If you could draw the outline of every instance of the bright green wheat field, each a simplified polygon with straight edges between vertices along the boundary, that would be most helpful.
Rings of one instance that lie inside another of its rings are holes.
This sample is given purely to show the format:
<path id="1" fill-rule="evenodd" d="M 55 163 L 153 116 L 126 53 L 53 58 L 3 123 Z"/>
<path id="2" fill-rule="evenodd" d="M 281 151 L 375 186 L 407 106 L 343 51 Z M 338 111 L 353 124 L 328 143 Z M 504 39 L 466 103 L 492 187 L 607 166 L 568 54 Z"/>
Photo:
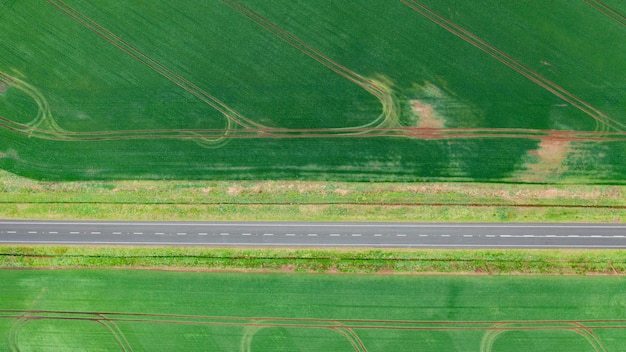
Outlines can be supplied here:
<path id="1" fill-rule="evenodd" d="M 513 351 L 626 351 L 626 281 L 620 277 L 547 277 L 465 276 L 449 277 L 214 273 L 84 270 L 40 271 L 20 271 L 0 270 L 0 350 L 21 351 L 201 351 Z"/>
<path id="2" fill-rule="evenodd" d="M 105 179 L 271 179 L 407 181 L 431 180 L 535 182 L 623 183 L 626 169 L 626 7 L 620 0 L 534 0 L 530 1 L 382 0 L 335 1 L 331 0 L 222 0 L 154 1 L 0 0 L 0 168 L 23 176 L 52 180 Z"/>

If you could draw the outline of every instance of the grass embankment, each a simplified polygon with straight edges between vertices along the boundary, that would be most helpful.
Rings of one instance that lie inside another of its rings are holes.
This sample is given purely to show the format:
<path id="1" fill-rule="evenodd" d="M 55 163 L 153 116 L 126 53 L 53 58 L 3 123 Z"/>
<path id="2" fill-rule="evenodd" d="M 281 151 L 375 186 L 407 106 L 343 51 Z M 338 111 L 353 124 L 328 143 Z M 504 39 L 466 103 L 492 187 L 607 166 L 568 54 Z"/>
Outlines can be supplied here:
<path id="1" fill-rule="evenodd" d="M 81 182 L 44 182 L 31 180 L 0 171 L 0 218 L 12 219 L 20 218 L 58 220 L 80 219 L 99 220 L 217 220 L 257 221 L 262 220 L 293 221 L 425 221 L 534 222 L 619 222 L 626 217 L 626 186 L 552 185 L 455 183 L 360 183 L 338 182 L 252 181 L 103 181 Z"/>
<path id="2" fill-rule="evenodd" d="M 421 274 L 425 273 L 468 274 L 539 274 L 572 275 L 600 274 L 623 275 L 626 271 L 626 251 L 612 250 L 416 250 L 302 249 L 197 248 L 184 248 L 150 247 L 146 248 L 122 247 L 2 246 L 0 250 L 0 268 L 120 268 L 205 271 L 253 271 L 276 272 L 344 273 Z"/>

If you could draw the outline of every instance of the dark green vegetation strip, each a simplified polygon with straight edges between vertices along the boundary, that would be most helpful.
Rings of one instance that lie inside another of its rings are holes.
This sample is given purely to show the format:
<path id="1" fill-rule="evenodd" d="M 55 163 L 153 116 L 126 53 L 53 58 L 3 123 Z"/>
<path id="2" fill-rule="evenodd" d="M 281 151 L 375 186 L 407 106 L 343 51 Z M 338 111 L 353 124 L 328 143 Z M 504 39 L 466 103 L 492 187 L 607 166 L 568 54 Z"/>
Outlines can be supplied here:
<path id="1" fill-rule="evenodd" d="M 0 268 L 74 268 L 134 268 L 184 270 L 209 270 L 276 271 L 330 273 L 383 273 L 392 274 L 443 273 L 520 274 L 564 274 L 573 275 L 600 274 L 623 275 L 626 271 L 626 251 L 612 250 L 382 250 L 300 249 L 249 249 L 215 248 L 180 248 L 158 247 L 138 248 L 128 247 L 21 246 L 0 246 Z"/>
<path id="2" fill-rule="evenodd" d="M 130 350 L 309 351 L 313 350 L 334 351 L 527 351 L 548 350 L 552 352 L 587 351 L 623 351 L 626 323 L 622 309 L 626 305 L 623 277 L 402 276 L 360 275 L 299 275 L 226 273 L 180 273 L 147 271 L 67 270 L 1 270 L 0 278 L 0 349 L 21 351 L 38 350 Z"/>
<path id="3" fill-rule="evenodd" d="M 76 0 L 0 0 L 0 21 L 5 39 L 0 46 L 0 168 L 31 178 L 56 180 L 165 179 L 281 179 L 374 181 L 466 181 L 623 183 L 626 175 L 626 100 L 622 93 L 626 69 L 626 29 L 623 5 L 616 1 L 537 0 L 505 4 L 497 0 L 466 2 L 423 0 L 367 0 L 338 2 L 331 0 L 226 0 L 218 1 L 190 0 L 183 3 L 104 0 L 90 3 Z"/>

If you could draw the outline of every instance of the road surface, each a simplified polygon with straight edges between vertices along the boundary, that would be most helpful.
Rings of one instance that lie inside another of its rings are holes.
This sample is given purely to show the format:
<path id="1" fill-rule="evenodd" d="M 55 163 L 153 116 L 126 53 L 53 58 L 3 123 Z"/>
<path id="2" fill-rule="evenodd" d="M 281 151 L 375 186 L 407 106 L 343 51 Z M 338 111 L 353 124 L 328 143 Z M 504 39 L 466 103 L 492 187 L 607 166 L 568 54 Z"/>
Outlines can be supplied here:
<path id="1" fill-rule="evenodd" d="M 336 247 L 396 247 L 419 248 L 626 248 L 626 225 L 606 224 L 488 224 L 466 223 L 317 223 L 295 222 L 120 222 L 63 221 L 0 221 L 0 244 L 62 244 L 85 245 L 154 245 L 177 246 L 269 246 Z"/>

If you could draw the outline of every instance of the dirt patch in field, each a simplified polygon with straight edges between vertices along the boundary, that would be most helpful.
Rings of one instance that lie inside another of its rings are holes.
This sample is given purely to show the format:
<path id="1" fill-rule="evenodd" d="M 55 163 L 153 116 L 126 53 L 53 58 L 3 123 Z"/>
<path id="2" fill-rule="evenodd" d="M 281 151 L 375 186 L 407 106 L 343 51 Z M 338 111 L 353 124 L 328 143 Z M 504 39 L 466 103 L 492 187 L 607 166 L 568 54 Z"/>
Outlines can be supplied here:
<path id="1" fill-rule="evenodd" d="M 418 118 L 417 123 L 417 128 L 429 128 L 427 129 L 443 128 L 445 124 L 445 119 L 441 116 L 435 111 L 434 107 L 418 99 L 414 99 L 409 101 L 411 108 L 412 113 Z"/>
<path id="2" fill-rule="evenodd" d="M 534 157 L 535 161 L 525 165 L 526 169 L 521 178 L 523 181 L 538 182 L 544 182 L 553 180 L 563 174 L 567 168 L 564 163 L 568 156 L 572 152 L 571 141 L 563 139 L 545 138 L 540 141 L 537 149 L 530 151 L 529 154 Z M 556 194 L 546 194 L 547 197 L 556 197 Z"/>

